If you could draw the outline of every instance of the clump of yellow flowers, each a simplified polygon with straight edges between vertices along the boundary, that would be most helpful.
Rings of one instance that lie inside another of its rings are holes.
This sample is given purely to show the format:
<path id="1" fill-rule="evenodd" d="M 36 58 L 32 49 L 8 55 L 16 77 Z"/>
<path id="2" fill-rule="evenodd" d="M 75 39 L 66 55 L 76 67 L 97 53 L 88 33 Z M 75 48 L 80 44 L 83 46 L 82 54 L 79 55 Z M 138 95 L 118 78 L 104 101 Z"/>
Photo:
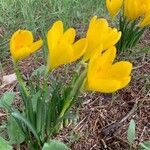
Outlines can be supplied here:
<path id="1" fill-rule="evenodd" d="M 113 93 L 127 86 L 131 79 L 132 63 L 125 61 L 116 62 L 115 60 L 117 51 L 115 46 L 121 38 L 122 33 L 115 28 L 110 27 L 106 19 L 94 16 L 91 20 L 85 37 L 77 40 L 75 39 L 76 33 L 75 28 L 69 28 L 64 31 L 64 26 L 62 21 L 56 21 L 50 28 L 47 34 L 47 41 L 48 51 L 47 64 L 45 67 L 44 80 L 41 81 L 38 72 L 33 81 L 31 76 L 28 81 L 24 82 L 18 67 L 19 61 L 28 57 L 42 48 L 43 42 L 41 38 L 34 42 L 34 40 L 32 32 L 27 30 L 17 30 L 12 36 L 10 40 L 10 50 L 14 65 L 14 67 L 20 87 L 20 93 L 24 103 L 23 113 L 19 112 L 8 106 L 7 107 L 12 117 L 19 121 L 15 123 L 17 124 L 26 136 L 26 144 L 33 147 L 36 145 L 37 149 L 41 149 L 52 137 L 54 133 L 58 133 L 61 128 L 67 121 L 67 117 L 81 90 L 101 92 L 104 93 Z M 48 75 L 60 66 L 71 63 L 77 61 L 76 69 L 74 69 L 72 78 L 67 85 L 61 81 L 57 81 L 53 86 L 51 84 L 56 81 Z M 119 5 L 115 9 L 115 13 L 117 13 Z M 29 138 L 32 137 L 32 140 Z"/>
<path id="2" fill-rule="evenodd" d="M 86 89 L 107 93 L 116 91 L 126 86 L 130 81 L 130 75 L 132 67 L 131 63 L 123 61 L 113 64 L 114 59 L 116 56 L 116 50 L 115 45 L 119 40 L 121 36 L 121 32 L 114 28 L 109 27 L 107 20 L 103 18 L 98 18 L 95 15 L 91 20 L 89 26 L 86 37 L 79 40 L 75 41 L 76 32 L 74 28 L 69 28 L 64 33 L 63 25 L 62 21 L 56 21 L 52 26 L 48 32 L 47 36 L 47 40 L 49 52 L 47 64 L 48 69 L 51 70 L 56 68 L 64 64 L 67 64 L 75 61 L 81 58 L 88 64 L 87 84 Z M 10 48 L 13 60 L 16 61 L 23 59 L 27 57 L 34 52 L 36 52 L 42 45 L 42 41 L 41 39 L 33 43 L 33 37 L 31 31 L 25 30 L 17 30 L 12 36 L 10 43 Z"/>
<path id="3" fill-rule="evenodd" d="M 138 42 L 143 33 L 146 28 L 146 27 L 150 25 L 150 0 L 106 0 L 106 6 L 110 14 L 114 19 L 119 12 L 120 19 L 118 29 L 122 32 L 122 36 L 118 45 L 117 46 L 118 50 L 122 51 L 123 50 L 134 47 Z"/>

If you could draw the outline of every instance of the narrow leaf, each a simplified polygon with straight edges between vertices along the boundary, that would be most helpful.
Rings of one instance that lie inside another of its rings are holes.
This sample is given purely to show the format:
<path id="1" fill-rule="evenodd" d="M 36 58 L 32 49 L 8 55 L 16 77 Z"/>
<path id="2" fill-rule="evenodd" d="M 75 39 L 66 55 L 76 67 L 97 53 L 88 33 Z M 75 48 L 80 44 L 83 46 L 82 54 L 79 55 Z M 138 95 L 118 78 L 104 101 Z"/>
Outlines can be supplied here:
<path id="1" fill-rule="evenodd" d="M 34 96 L 33 94 L 32 100 L 31 98 L 33 109 L 33 111 L 36 112 L 37 104 L 37 102 L 39 98 L 41 95 L 41 91 L 38 91 Z"/>

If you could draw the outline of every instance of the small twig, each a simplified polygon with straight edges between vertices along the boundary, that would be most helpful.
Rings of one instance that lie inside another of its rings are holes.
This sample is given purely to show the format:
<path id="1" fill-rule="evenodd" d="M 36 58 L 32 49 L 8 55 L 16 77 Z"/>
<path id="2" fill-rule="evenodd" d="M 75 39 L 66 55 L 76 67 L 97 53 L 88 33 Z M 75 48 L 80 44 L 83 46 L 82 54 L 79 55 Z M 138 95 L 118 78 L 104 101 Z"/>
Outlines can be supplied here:
<path id="1" fill-rule="evenodd" d="M 137 99 L 134 105 L 128 114 L 122 119 L 121 120 L 119 123 L 122 123 L 126 120 L 137 110 L 138 105 L 138 101 Z"/>
<path id="2" fill-rule="evenodd" d="M 0 117 L 3 117 L 8 115 L 0 112 Z"/>
<path id="3" fill-rule="evenodd" d="M 136 70 L 141 68 L 148 63 L 144 63 L 144 64 L 134 67 L 133 66 L 133 70 Z"/>
<path id="4" fill-rule="evenodd" d="M 126 141 L 119 137 L 115 135 L 114 136 L 114 137 L 122 142 L 123 142 L 129 146 L 129 147 L 132 146 L 130 147 L 134 149 L 136 148 L 132 145 L 131 145 Z"/>
<path id="5" fill-rule="evenodd" d="M 74 131 L 78 129 L 78 127 L 88 118 L 86 117 L 80 121 L 77 125 L 78 126 L 75 126 L 74 130 L 73 128 Z"/>
<path id="6" fill-rule="evenodd" d="M 123 142 L 129 146 L 131 145 L 128 143 L 128 142 L 121 138 L 115 135 L 114 136 L 117 140 L 118 138 L 118 140 Z"/>
<path id="7" fill-rule="evenodd" d="M 105 149 L 108 147 L 106 143 L 102 138 L 101 141 Z"/>
<path id="8" fill-rule="evenodd" d="M 90 149 L 91 150 L 98 145 L 94 144 Z"/>
<path id="9" fill-rule="evenodd" d="M 142 141 L 142 138 L 147 127 L 145 125 L 143 129 L 143 130 L 139 139 L 139 143 L 143 142 Z"/>

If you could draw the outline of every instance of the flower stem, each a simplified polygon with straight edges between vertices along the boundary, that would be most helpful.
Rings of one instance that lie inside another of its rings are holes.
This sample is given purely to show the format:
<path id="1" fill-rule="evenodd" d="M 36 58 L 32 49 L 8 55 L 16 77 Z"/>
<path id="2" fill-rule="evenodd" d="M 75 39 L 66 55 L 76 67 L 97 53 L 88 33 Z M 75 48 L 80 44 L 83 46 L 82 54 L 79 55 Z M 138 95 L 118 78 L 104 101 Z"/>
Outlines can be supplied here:
<path id="1" fill-rule="evenodd" d="M 14 68 L 16 75 L 18 81 L 20 86 L 21 86 L 23 90 L 27 97 L 29 94 L 22 79 L 19 69 L 17 63 L 14 62 Z"/>
<path id="2" fill-rule="evenodd" d="M 62 110 L 60 114 L 59 118 L 63 117 L 65 113 L 69 107 L 71 103 L 74 96 L 79 92 L 81 88 L 87 73 L 87 72 L 86 68 L 81 74 L 77 80 L 74 86 L 74 87 L 68 97 L 65 102 Z"/>

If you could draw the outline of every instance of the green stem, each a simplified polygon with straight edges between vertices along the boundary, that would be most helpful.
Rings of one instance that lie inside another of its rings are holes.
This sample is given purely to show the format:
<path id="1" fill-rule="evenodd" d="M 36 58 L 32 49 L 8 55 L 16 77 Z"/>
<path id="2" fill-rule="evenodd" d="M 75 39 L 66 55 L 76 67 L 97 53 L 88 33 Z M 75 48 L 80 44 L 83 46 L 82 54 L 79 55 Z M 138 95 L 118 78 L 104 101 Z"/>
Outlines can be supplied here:
<path id="1" fill-rule="evenodd" d="M 87 70 L 84 70 L 79 77 L 76 82 L 73 89 L 72 90 L 70 94 L 66 100 L 64 104 L 63 108 L 60 114 L 59 118 L 63 117 L 65 113 L 69 107 L 71 103 L 73 98 L 79 91 L 82 86 L 83 83 L 87 73 Z"/>
<path id="2" fill-rule="evenodd" d="M 18 81 L 20 86 L 21 86 L 23 90 L 27 97 L 29 94 L 22 79 L 21 75 L 19 71 L 19 69 L 17 63 L 14 62 L 14 68 L 16 75 Z"/>
<path id="3" fill-rule="evenodd" d="M 22 77 L 19 70 L 18 65 L 18 64 L 14 62 L 14 68 L 16 75 L 18 81 L 22 91 L 25 97 L 22 97 L 24 103 L 26 116 L 27 118 L 32 124 L 34 127 L 34 115 L 33 108 L 31 100 L 29 96 L 29 93 L 26 88 L 25 84 L 22 79 Z"/>

